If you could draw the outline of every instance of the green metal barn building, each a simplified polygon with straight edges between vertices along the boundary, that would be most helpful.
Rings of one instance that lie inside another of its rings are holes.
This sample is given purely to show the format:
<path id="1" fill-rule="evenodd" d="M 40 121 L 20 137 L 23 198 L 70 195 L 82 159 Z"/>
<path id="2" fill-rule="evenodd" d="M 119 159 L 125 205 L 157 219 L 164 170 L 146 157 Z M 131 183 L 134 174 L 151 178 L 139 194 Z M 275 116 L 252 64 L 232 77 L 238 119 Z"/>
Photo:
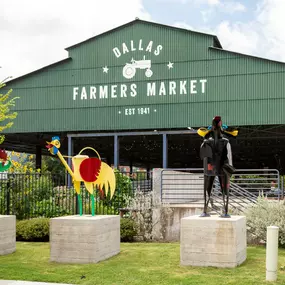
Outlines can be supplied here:
<path id="1" fill-rule="evenodd" d="M 8 82 L 6 88 L 13 88 L 13 96 L 19 96 L 16 106 L 18 116 L 13 127 L 6 132 L 5 148 L 37 154 L 37 162 L 39 166 L 41 154 L 47 154 L 45 143 L 55 135 L 60 136 L 62 143 L 61 151 L 66 154 L 78 153 L 85 146 L 93 146 L 107 162 L 113 165 L 142 166 L 148 169 L 156 167 L 203 167 L 199 157 L 199 148 L 201 139 L 194 130 L 202 126 L 208 126 L 215 115 L 221 115 L 225 125 L 239 127 L 239 136 L 232 141 L 234 165 L 238 168 L 273 168 L 283 172 L 285 157 L 284 151 L 285 117 L 283 110 L 285 101 L 285 63 L 278 62 L 225 50 L 216 36 L 163 25 L 136 19 L 136 20 L 67 48 L 68 58 Z"/>

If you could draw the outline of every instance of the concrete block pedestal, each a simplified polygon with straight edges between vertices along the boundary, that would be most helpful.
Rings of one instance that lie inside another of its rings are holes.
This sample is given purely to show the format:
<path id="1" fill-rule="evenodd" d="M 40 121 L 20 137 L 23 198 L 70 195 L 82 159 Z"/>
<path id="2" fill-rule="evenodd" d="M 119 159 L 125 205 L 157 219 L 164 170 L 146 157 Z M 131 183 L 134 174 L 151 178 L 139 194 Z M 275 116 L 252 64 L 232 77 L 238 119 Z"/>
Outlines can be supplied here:
<path id="1" fill-rule="evenodd" d="M 88 215 L 84 216 L 74 215 L 55 218 L 52 218 L 50 222 L 50 261 L 61 263 L 75 263 L 79 264 L 88 263 L 97 263 L 118 254 L 120 251 L 120 217 L 116 215 L 100 215 L 94 216 Z"/>
<path id="2" fill-rule="evenodd" d="M 10 254 L 16 251 L 16 216 L 14 215 L 0 215 L 0 255 L 5 255 Z"/>
<path id="3" fill-rule="evenodd" d="M 246 229 L 246 218 L 243 216 L 233 216 L 230 218 L 221 218 L 217 216 L 206 217 L 192 216 L 181 219 L 180 240 L 180 261 L 181 265 L 200 266 L 226 267 L 231 268 L 235 267 L 243 263 L 246 259 L 247 254 Z"/>

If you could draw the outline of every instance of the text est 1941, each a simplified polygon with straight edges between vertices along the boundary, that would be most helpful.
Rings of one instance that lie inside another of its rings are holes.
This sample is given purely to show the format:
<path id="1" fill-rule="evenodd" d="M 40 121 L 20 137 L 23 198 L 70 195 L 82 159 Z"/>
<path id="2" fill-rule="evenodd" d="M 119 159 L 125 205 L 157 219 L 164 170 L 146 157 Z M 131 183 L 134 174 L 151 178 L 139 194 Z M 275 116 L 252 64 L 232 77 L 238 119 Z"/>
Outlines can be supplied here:
<path id="1" fill-rule="evenodd" d="M 147 107 L 143 108 L 145 107 L 141 107 L 137 108 L 126 108 L 124 114 L 127 115 L 134 115 L 136 114 L 141 115 L 150 114 L 150 108 Z"/>

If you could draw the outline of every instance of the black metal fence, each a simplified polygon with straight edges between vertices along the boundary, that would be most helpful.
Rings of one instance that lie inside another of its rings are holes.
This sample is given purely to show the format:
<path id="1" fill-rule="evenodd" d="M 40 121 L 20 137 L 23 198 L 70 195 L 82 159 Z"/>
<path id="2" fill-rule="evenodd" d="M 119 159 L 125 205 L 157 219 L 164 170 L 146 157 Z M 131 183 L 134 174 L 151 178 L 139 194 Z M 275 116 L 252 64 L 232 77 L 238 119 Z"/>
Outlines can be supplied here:
<path id="1" fill-rule="evenodd" d="M 79 210 L 78 200 L 74 188 L 66 185 L 66 179 L 59 175 L 55 174 L 10 174 L 0 173 L 0 214 L 11 214 L 16 215 L 17 219 L 28 219 L 38 217 L 52 217 L 77 214 Z M 148 192 L 152 190 L 152 177 L 151 173 L 143 172 L 136 172 L 132 173 L 126 172 L 116 172 L 116 190 L 112 200 L 97 190 L 94 195 L 95 197 L 96 214 L 118 214 L 120 208 L 125 208 L 130 197 L 133 197 L 135 191 L 139 191 Z M 81 193 L 83 214 L 91 214 L 91 200 L 89 194 L 82 183 Z"/>

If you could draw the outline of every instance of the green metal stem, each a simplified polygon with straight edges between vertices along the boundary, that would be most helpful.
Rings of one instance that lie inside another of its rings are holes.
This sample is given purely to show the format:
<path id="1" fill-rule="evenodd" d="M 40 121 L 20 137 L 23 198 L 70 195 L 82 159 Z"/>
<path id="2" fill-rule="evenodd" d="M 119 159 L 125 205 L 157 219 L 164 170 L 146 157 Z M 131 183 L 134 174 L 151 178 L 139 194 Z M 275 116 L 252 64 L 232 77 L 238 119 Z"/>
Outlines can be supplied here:
<path id="1" fill-rule="evenodd" d="M 95 216 L 95 203 L 94 194 L 91 194 L 92 204 L 92 216 Z"/>
<path id="2" fill-rule="evenodd" d="M 83 213 L 82 204 L 81 194 L 78 194 L 79 209 L 79 213 L 81 217 Z"/>

